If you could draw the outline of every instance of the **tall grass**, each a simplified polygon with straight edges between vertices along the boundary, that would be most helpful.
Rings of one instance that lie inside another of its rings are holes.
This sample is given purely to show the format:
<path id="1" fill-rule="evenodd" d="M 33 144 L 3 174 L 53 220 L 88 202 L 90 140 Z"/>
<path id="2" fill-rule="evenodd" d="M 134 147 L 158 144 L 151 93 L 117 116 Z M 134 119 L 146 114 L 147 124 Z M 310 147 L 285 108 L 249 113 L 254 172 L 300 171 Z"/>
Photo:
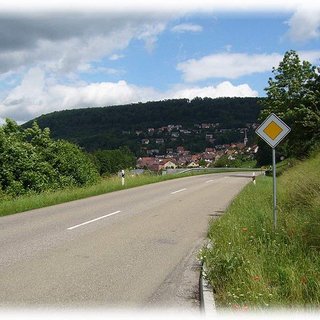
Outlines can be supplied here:
<path id="1" fill-rule="evenodd" d="M 221 307 L 248 308 L 285 307 L 318 307 L 320 303 L 320 197 L 320 153 L 313 158 L 290 169 L 278 178 L 278 201 L 279 217 L 277 230 L 273 230 L 272 185 L 272 177 L 259 177 L 256 186 L 250 185 L 238 196 L 229 208 L 226 214 L 218 220 L 211 223 L 209 234 L 212 244 L 211 248 L 202 250 L 201 255 L 207 265 L 207 276 L 213 286 L 217 303 Z"/>

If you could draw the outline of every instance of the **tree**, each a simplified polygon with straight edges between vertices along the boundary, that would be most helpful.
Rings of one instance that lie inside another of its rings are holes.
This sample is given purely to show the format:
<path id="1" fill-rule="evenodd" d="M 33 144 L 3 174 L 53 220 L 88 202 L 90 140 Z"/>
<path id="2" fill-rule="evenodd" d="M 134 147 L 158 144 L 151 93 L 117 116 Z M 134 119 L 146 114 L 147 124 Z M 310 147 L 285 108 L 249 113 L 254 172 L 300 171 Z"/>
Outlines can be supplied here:
<path id="1" fill-rule="evenodd" d="M 117 172 L 123 169 L 128 169 L 126 168 L 135 167 L 136 159 L 133 153 L 126 147 L 122 147 L 115 150 L 102 150 L 96 151 L 93 155 L 96 159 L 95 161 L 98 165 L 99 171 L 101 175 L 108 174 L 112 174 Z"/>
<path id="2" fill-rule="evenodd" d="M 274 113 L 278 116 L 291 127 L 291 131 L 286 139 L 286 143 L 282 147 L 282 153 L 288 156 L 305 157 L 319 140 L 320 117 L 319 100 L 319 87 L 320 83 L 319 78 L 319 74 L 315 66 L 306 61 L 301 62 L 299 56 L 295 51 L 292 50 L 285 53 L 284 57 L 277 68 L 273 68 L 274 78 L 269 78 L 268 86 L 265 90 L 267 94 L 267 98 L 261 102 L 264 107 L 260 114 L 260 121 L 263 121 L 270 113 Z"/>

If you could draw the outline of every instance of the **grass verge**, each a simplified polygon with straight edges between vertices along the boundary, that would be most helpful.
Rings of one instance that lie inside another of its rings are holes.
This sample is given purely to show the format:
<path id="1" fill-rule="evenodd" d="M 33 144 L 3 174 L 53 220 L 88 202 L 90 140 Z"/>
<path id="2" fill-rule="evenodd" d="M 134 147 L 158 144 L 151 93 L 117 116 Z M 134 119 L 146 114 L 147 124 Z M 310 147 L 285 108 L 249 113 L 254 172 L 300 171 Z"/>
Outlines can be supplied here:
<path id="1" fill-rule="evenodd" d="M 79 188 L 71 188 L 55 191 L 23 196 L 12 199 L 2 200 L 0 203 L 0 216 L 3 216 L 26 211 L 76 200 L 120 190 L 130 188 L 147 184 L 154 183 L 175 178 L 175 176 L 171 175 L 165 176 L 146 174 L 148 175 L 132 176 L 127 176 L 125 180 L 125 186 L 121 186 L 121 178 L 115 176 L 103 178 L 97 183 L 93 185 Z M 186 176 L 189 174 L 185 174 L 181 176 Z"/>
<path id="2" fill-rule="evenodd" d="M 256 309 L 272 307 L 277 308 L 293 308 L 297 307 L 310 308 L 319 307 L 320 301 L 320 175 L 319 167 L 320 163 L 320 152 L 316 156 L 288 170 L 278 179 L 278 211 L 279 215 L 277 230 L 273 230 L 272 186 L 272 177 L 258 177 L 256 187 L 252 184 L 248 185 L 229 207 L 225 215 L 216 221 L 212 221 L 209 230 L 209 236 L 212 246 L 201 251 L 200 256 L 206 263 L 208 269 L 207 276 L 214 289 L 217 307 L 242 309 L 251 308 Z"/>
<path id="3" fill-rule="evenodd" d="M 47 192 L 36 194 L 27 195 L 11 199 L 1 198 L 0 196 L 0 217 L 3 216 L 26 211 L 76 200 L 120 190 L 158 182 L 200 174 L 235 171 L 236 169 L 212 169 L 208 170 L 201 170 L 194 172 L 190 172 L 174 175 L 167 175 L 147 174 L 136 176 L 126 175 L 125 186 L 121 186 L 121 178 L 115 176 L 103 178 L 97 183 L 90 186 L 78 188 L 70 188 L 57 191 Z"/>

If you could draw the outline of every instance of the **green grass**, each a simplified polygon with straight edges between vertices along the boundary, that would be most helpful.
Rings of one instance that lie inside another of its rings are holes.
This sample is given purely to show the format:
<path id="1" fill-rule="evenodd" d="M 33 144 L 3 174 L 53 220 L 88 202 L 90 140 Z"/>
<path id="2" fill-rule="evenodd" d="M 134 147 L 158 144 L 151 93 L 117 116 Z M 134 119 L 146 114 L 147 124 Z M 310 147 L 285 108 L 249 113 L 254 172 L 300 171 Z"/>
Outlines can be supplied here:
<path id="1" fill-rule="evenodd" d="M 127 175 L 125 182 L 125 186 L 121 186 L 121 178 L 115 176 L 103 178 L 97 183 L 90 186 L 79 188 L 70 188 L 57 191 L 45 192 L 38 194 L 33 194 L 10 199 L 4 197 L 0 203 L 0 216 L 3 216 L 16 213 L 62 203 L 85 198 L 134 187 L 138 186 L 162 181 L 172 179 L 176 177 L 172 175 L 164 176 L 149 174 L 146 175 L 132 176 Z"/>
<path id="2" fill-rule="evenodd" d="M 218 220 L 212 221 L 209 231 L 212 247 L 201 251 L 200 256 L 205 260 L 208 269 L 207 276 L 214 289 L 216 302 L 220 308 L 252 308 L 256 309 L 271 307 L 299 307 L 308 308 L 319 307 L 320 299 L 320 153 L 311 159 L 299 164 L 283 173 L 278 179 L 278 227 L 274 231 L 273 224 L 272 191 L 272 177 L 258 177 L 256 187 L 252 184 L 248 185 L 229 207 L 225 215 Z"/>
<path id="3" fill-rule="evenodd" d="M 125 186 L 121 186 L 121 178 L 114 176 L 102 178 L 99 182 L 93 185 L 79 188 L 71 188 L 55 191 L 45 192 L 38 194 L 31 194 L 14 198 L 10 198 L 6 195 L 0 194 L 0 217 L 3 216 L 26 211 L 67 202 L 116 191 L 153 183 L 190 176 L 194 175 L 216 173 L 239 171 L 245 170 L 225 168 L 227 169 L 214 169 L 194 171 L 173 175 L 160 175 L 149 173 L 137 176 L 126 175 Z"/>

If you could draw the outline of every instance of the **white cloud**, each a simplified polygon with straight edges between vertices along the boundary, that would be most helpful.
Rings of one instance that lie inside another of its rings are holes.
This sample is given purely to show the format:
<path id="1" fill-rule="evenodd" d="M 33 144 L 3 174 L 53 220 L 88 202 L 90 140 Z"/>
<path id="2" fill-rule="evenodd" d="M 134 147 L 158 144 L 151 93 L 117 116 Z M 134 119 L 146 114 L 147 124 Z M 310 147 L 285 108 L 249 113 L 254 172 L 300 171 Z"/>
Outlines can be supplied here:
<path id="1" fill-rule="evenodd" d="M 135 86 L 124 81 L 112 82 L 90 83 L 76 83 L 72 85 L 64 85 L 56 83 L 53 78 L 47 78 L 44 72 L 39 68 L 32 68 L 25 76 L 20 85 L 14 88 L 0 104 L 0 119 L 8 117 L 20 122 L 27 121 L 40 115 L 59 110 L 78 108 L 103 106 L 116 105 L 173 98 L 186 98 L 191 99 L 195 97 L 237 97 L 258 96 L 257 92 L 253 90 L 246 84 L 235 86 L 228 82 L 223 82 L 216 86 L 198 87 L 178 87 L 166 92 L 160 92 L 152 88 Z"/>
<path id="2" fill-rule="evenodd" d="M 268 54 L 257 54 L 231 53 L 227 52 L 227 53 L 214 54 L 203 57 L 198 60 L 193 59 L 177 64 L 177 70 L 181 71 L 183 75 L 183 79 L 188 82 L 195 82 L 213 78 L 235 79 L 244 76 L 256 73 L 271 72 L 273 67 L 278 67 L 279 63 L 283 60 L 283 55 L 278 53 Z M 305 51 L 297 52 L 302 60 L 306 60 L 312 63 L 319 62 L 320 51 Z"/>
<path id="3" fill-rule="evenodd" d="M 320 36 L 320 8 L 311 8 L 306 7 L 298 9 L 293 15 L 288 22 L 290 28 L 288 32 L 290 39 L 294 41 L 305 42 L 309 40 L 319 38 Z"/>
<path id="4" fill-rule="evenodd" d="M 13 89 L 8 95 L 0 104 L 0 117 L 3 118 L 7 117 L 12 118 L 18 121 L 25 121 L 46 113 L 58 110 L 99 106 L 124 104 L 142 101 L 146 101 L 158 97 L 158 93 L 151 88 L 138 87 L 127 83 L 126 81 L 94 83 L 88 84 L 83 83 L 71 85 L 62 85 L 45 78 L 45 74 L 40 68 L 32 68 L 25 76 L 20 85 Z"/>
<path id="5" fill-rule="evenodd" d="M 125 57 L 123 54 L 114 54 L 110 56 L 109 59 L 109 60 L 114 61 L 121 59 Z"/>
<path id="6" fill-rule="evenodd" d="M 95 13 L 91 14 L 77 13 L 72 15 L 64 13 L 54 13 L 56 14 L 22 15 L 0 16 L 0 27 L 1 31 L 0 38 L 1 43 L 0 52 L 0 74 L 16 70 L 23 66 L 29 67 L 35 64 L 43 66 L 53 71 L 64 73 L 76 71 L 79 67 L 109 56 L 113 59 L 122 57 L 118 53 L 116 57 L 114 54 L 128 47 L 131 41 L 135 39 L 143 41 L 147 49 L 151 51 L 155 45 L 159 34 L 164 30 L 168 18 L 156 13 L 145 16 L 138 14 L 125 15 L 124 13 L 112 14 Z"/>
<path id="7" fill-rule="evenodd" d="M 299 51 L 297 52 L 299 56 L 301 61 L 306 60 L 304 61 L 309 61 L 311 64 L 319 66 L 320 64 L 320 50 L 316 50 L 312 51 Z"/>
<path id="8" fill-rule="evenodd" d="M 221 97 L 257 97 L 259 92 L 252 90 L 248 84 L 243 84 L 235 86 L 228 81 L 224 81 L 216 86 L 196 87 L 187 88 L 178 90 L 172 94 L 172 98 L 185 98 L 192 99 L 196 97 L 203 97 L 201 98 L 208 97 L 214 98 Z"/>
<path id="9" fill-rule="evenodd" d="M 153 51 L 157 40 L 157 36 L 165 30 L 166 23 L 158 23 L 156 24 L 143 26 L 142 31 L 140 29 L 140 33 L 137 37 L 137 39 L 143 40 L 145 42 L 145 46 L 148 51 L 151 52 Z"/>
<path id="10" fill-rule="evenodd" d="M 219 54 L 214 54 L 203 57 L 198 60 L 192 59 L 178 64 L 177 69 L 183 73 L 184 80 L 188 82 L 194 82 L 212 78 L 216 78 L 235 79 L 247 75 L 255 73 L 270 71 L 272 67 L 278 65 L 282 58 L 282 55 L 276 53 L 272 54 L 255 54 L 233 53 L 221 53 Z"/>
<path id="11" fill-rule="evenodd" d="M 175 26 L 170 30 L 173 32 L 179 33 L 190 32 L 201 32 L 203 30 L 202 26 L 194 24 L 186 23 L 184 24 L 180 24 Z"/>

